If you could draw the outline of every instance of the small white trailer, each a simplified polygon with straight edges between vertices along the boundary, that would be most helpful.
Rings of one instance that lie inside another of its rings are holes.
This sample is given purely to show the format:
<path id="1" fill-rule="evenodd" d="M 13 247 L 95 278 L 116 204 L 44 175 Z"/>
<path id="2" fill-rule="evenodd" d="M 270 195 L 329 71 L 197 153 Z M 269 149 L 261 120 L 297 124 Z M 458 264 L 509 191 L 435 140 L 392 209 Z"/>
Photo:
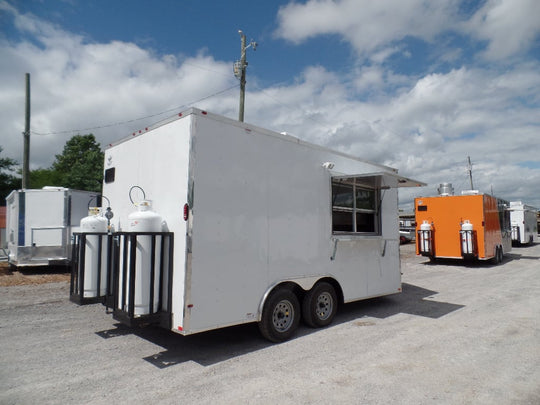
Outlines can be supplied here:
<path id="1" fill-rule="evenodd" d="M 514 201 L 509 204 L 510 217 L 512 229 L 512 242 L 519 245 L 524 244 L 531 244 L 538 241 L 538 220 L 537 222 L 538 209 L 528 205 L 524 204 L 520 201 Z"/>
<path id="2" fill-rule="evenodd" d="M 41 189 L 25 189 L 12 191 L 6 198 L 6 232 L 8 255 L 8 261 L 10 265 L 19 267 L 53 265 L 68 265 L 71 257 L 71 241 L 72 233 L 78 231 L 80 220 L 88 214 L 88 202 L 99 194 L 92 192 L 75 190 L 59 187 L 45 187 Z"/>
<path id="3" fill-rule="evenodd" d="M 175 332 L 184 335 L 245 323 L 258 322 L 262 334 L 271 341 L 284 341 L 293 335 L 302 317 L 307 324 L 316 327 L 328 325 L 332 320 L 339 304 L 401 292 L 397 187 L 426 185 L 398 175 L 396 169 L 372 163 L 282 134 L 192 108 L 165 123 L 144 130 L 106 148 L 103 196 L 108 198 L 114 214 L 112 223 L 116 231 L 113 235 L 114 299 L 110 302 L 114 318 L 128 324 L 155 322 Z M 142 228 L 145 213 L 156 225 Z M 133 203 L 140 206 L 137 215 Z"/>

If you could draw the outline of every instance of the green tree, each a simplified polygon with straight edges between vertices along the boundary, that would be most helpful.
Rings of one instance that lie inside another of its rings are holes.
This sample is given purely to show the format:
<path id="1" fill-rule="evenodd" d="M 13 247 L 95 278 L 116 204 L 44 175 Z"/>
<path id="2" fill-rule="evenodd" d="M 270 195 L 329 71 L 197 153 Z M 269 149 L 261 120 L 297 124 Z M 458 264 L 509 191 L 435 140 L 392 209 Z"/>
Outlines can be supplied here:
<path id="1" fill-rule="evenodd" d="M 15 171 L 18 164 L 15 160 L 7 157 L 0 157 L 0 206 L 5 206 L 5 199 L 10 192 L 21 187 L 21 179 L 13 174 Z M 3 149 L 0 145 L 0 154 Z"/>
<path id="2" fill-rule="evenodd" d="M 104 155 L 93 134 L 76 135 L 66 142 L 62 154 L 56 155 L 56 159 L 51 168 L 58 175 L 58 179 L 62 186 L 74 189 L 101 192 L 103 173 L 103 165 Z"/>
<path id="3" fill-rule="evenodd" d="M 55 186 L 62 187 L 62 182 L 60 174 L 56 170 L 50 169 L 46 169 L 41 168 L 30 171 L 30 182 L 31 188 L 37 189 L 41 189 L 45 186 Z"/>

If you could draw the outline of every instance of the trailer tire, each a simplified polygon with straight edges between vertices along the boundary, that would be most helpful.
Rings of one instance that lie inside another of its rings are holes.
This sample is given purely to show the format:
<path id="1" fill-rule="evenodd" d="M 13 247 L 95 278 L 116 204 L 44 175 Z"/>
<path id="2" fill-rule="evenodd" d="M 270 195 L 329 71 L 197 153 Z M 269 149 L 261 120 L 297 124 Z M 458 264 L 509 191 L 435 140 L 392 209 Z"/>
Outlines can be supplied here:
<path id="1" fill-rule="evenodd" d="M 260 322 L 259 327 L 261 334 L 267 339 L 276 343 L 282 342 L 292 337 L 295 333 L 298 327 L 300 320 L 300 305 L 297 297 L 291 289 L 284 287 L 279 287 L 270 294 L 264 305 Z"/>
<path id="2" fill-rule="evenodd" d="M 305 323 L 310 326 L 316 328 L 327 326 L 332 322 L 337 310 L 337 296 L 334 287 L 330 284 L 326 282 L 319 282 L 310 291 L 305 294 L 302 305 L 303 317 Z"/>
<path id="3" fill-rule="evenodd" d="M 499 248 L 497 245 L 495 248 L 495 253 L 491 261 L 494 265 L 498 265 L 499 263 Z"/>
<path id="4" fill-rule="evenodd" d="M 503 256 L 502 247 L 498 246 L 496 246 L 495 250 L 495 254 L 493 258 L 492 259 L 492 263 L 495 265 L 497 265 L 501 263 L 503 259 Z"/>

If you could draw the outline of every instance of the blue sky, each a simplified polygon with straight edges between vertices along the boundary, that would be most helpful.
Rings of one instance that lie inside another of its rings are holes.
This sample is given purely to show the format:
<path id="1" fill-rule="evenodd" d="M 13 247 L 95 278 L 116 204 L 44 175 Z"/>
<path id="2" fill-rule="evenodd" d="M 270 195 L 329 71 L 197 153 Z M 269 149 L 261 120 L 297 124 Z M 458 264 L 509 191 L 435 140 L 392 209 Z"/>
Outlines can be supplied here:
<path id="1" fill-rule="evenodd" d="M 240 56 L 240 29 L 259 44 L 255 52 L 249 48 L 245 121 L 398 168 L 400 173 L 429 183 L 423 190 L 400 191 L 400 203 L 407 208 L 416 194 L 433 195 L 439 183 L 451 181 L 458 192 L 468 187 L 467 156 L 471 156 L 476 189 L 540 207 L 540 2 L 535 0 L 448 0 L 444 1 L 400 0 L 216 1 L 164 1 L 0 0 L 0 116 L 4 124 L 0 131 L 1 154 L 22 161 L 22 131 L 24 127 L 24 72 L 32 73 L 32 167 L 48 167 L 72 134 L 93 132 L 103 146 L 192 105 L 234 118 L 238 115 L 238 80 L 233 76 L 232 65 Z"/>

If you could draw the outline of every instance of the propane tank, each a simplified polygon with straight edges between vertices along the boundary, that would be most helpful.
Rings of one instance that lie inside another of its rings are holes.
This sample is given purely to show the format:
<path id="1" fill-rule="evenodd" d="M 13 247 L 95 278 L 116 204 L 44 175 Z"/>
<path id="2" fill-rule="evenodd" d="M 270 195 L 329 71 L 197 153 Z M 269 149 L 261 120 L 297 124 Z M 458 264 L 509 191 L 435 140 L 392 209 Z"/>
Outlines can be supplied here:
<path id="1" fill-rule="evenodd" d="M 473 228 L 473 224 L 469 220 L 465 220 L 461 225 L 461 231 L 462 253 L 467 255 L 474 254 Z"/>
<path id="2" fill-rule="evenodd" d="M 107 219 L 101 215 L 101 211 L 99 207 L 90 207 L 89 209 L 88 216 L 81 219 L 80 223 L 81 231 L 86 233 L 99 232 L 107 232 Z"/>
<path id="3" fill-rule="evenodd" d="M 129 224 L 129 232 L 160 232 L 162 229 L 162 217 L 151 209 L 152 205 L 151 201 L 147 200 L 138 203 L 138 211 L 132 213 L 128 216 Z"/>
<path id="4" fill-rule="evenodd" d="M 102 236 L 100 241 L 100 235 L 94 235 L 91 233 L 101 233 L 106 234 L 108 220 L 103 216 L 99 207 L 90 207 L 89 212 L 87 217 L 82 218 L 80 222 L 81 232 L 85 234 L 85 241 L 84 278 L 84 288 L 83 297 L 88 298 L 103 296 L 106 294 L 106 276 L 107 254 L 106 256 L 107 239 Z M 100 243 L 101 245 L 101 258 L 100 255 Z M 99 266 L 101 261 L 101 269 Z"/>
<path id="5" fill-rule="evenodd" d="M 150 314 L 150 299 L 151 279 L 152 257 L 153 239 L 151 235 L 137 235 L 135 275 L 134 308 L 134 314 L 138 316 L 143 315 Z M 140 233 L 155 232 L 162 232 L 162 216 L 152 210 L 152 203 L 148 200 L 144 200 L 137 204 L 137 211 L 131 213 L 128 217 L 128 232 Z M 154 292 L 153 307 L 152 312 L 157 312 L 159 301 L 159 275 L 161 242 L 160 238 L 155 238 L 154 257 Z M 129 279 L 127 285 L 130 286 Z"/>
<path id="6" fill-rule="evenodd" d="M 432 243 L 431 245 L 432 237 L 432 227 L 430 223 L 425 219 L 420 226 L 419 239 L 420 253 L 428 254 L 432 254 Z"/>

